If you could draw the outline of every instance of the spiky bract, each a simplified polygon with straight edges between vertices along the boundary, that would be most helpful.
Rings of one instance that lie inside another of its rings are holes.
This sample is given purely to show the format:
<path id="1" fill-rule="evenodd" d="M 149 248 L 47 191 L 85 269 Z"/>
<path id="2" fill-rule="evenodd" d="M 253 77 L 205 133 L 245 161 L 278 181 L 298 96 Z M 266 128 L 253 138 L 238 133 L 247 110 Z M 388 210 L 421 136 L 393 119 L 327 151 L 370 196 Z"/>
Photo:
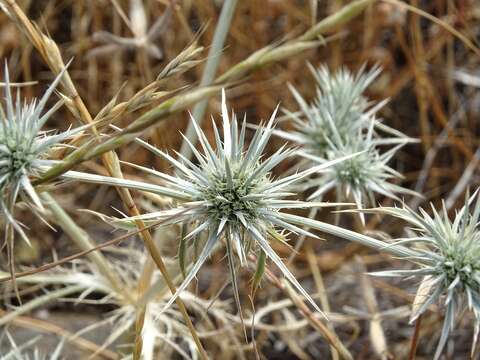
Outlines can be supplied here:
<path id="1" fill-rule="evenodd" d="M 420 303 L 415 306 L 410 321 L 414 321 L 434 303 L 442 300 L 446 309 L 444 322 L 441 335 L 435 355 L 435 359 L 439 358 L 446 343 L 450 331 L 453 327 L 456 313 L 462 309 L 462 304 L 466 303 L 475 316 L 475 325 L 474 344 L 476 343 L 480 327 L 480 231 L 479 227 L 480 211 L 480 199 L 478 189 L 470 198 L 467 193 L 464 206 L 456 214 L 452 222 L 449 218 L 444 203 L 440 213 L 432 206 L 432 216 L 422 209 L 418 213 L 406 206 L 402 208 L 379 208 L 378 212 L 390 214 L 410 223 L 414 228 L 415 235 L 407 238 L 398 240 L 397 244 L 407 245 L 417 251 L 421 256 L 410 259 L 420 268 L 409 270 L 396 270 L 374 273 L 380 276 L 421 277 L 423 280 L 418 292 L 421 296 Z"/>

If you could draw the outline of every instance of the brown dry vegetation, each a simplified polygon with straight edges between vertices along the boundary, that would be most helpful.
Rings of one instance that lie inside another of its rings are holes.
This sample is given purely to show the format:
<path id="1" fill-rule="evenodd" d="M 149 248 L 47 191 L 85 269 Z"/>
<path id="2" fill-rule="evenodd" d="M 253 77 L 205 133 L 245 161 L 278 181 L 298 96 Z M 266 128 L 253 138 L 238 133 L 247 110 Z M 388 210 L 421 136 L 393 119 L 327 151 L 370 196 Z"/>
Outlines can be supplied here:
<path id="1" fill-rule="evenodd" d="M 412 205 L 440 204 L 441 199 L 450 199 L 452 212 L 467 186 L 477 188 L 480 155 L 478 139 L 479 91 L 474 87 L 455 80 L 452 74 L 459 69 L 478 74 L 480 59 L 475 43 L 480 39 L 480 3 L 469 0 L 413 0 L 408 3 L 436 17 L 436 22 L 414 13 L 392 1 L 372 1 L 359 16 L 325 34 L 325 43 L 259 70 L 233 84 L 228 93 L 230 106 L 253 122 L 268 118 L 277 104 L 288 109 L 296 109 L 296 105 L 286 85 L 289 81 L 308 99 L 314 95 L 314 81 L 306 65 L 307 60 L 314 65 L 326 64 L 333 69 L 344 66 L 356 71 L 362 64 L 380 64 L 384 70 L 367 94 L 372 99 L 392 99 L 381 112 L 385 123 L 422 142 L 404 147 L 391 165 L 406 176 L 402 186 L 420 191 L 426 199 L 405 199 Z M 414 330 L 407 322 L 417 282 L 365 277 L 361 274 L 372 270 L 409 267 L 403 262 L 325 234 L 326 243 L 309 239 L 289 267 L 311 294 L 320 292 L 319 303 L 330 305 L 330 323 L 314 315 L 300 303 L 293 305 L 287 299 L 296 299 L 272 267 L 272 277 L 264 281 L 254 300 L 257 313 L 274 303 L 279 307 L 259 320 L 264 326 L 254 331 L 259 357 L 270 359 L 324 359 L 336 356 L 319 327 L 327 325 L 356 359 L 388 358 L 407 359 Z M 198 36 L 198 44 L 206 48 L 199 57 L 207 57 L 223 1 L 203 0 L 177 0 L 169 22 L 156 42 L 163 53 L 163 59 L 157 59 L 140 50 L 115 51 L 107 54 L 91 52 L 103 45 L 92 37 L 97 31 L 107 31 L 130 38 L 131 32 L 115 7 L 115 2 L 128 15 L 128 0 L 18 0 L 17 4 L 37 26 L 57 43 L 64 61 L 74 58 L 68 70 L 80 97 L 93 118 L 116 95 L 119 103 L 130 100 L 134 94 L 152 82 L 162 69 Z M 310 1 L 244 0 L 238 3 L 221 57 L 218 74 L 222 74 L 257 50 L 271 44 L 298 36 L 315 23 L 340 9 L 347 1 L 337 0 L 319 1 L 315 19 Z M 5 327 L 19 345 L 36 334 L 44 335 L 37 347 L 48 352 L 62 335 L 66 336 L 65 359 L 84 359 L 96 351 L 111 331 L 109 325 L 73 339 L 67 337 L 82 327 L 99 321 L 114 308 L 110 305 L 78 304 L 56 301 L 14 318 Z M 21 93 L 29 97 L 40 95 L 54 76 L 39 52 L 14 21 L 0 14 L 0 58 L 8 61 L 12 82 L 38 81 L 37 85 L 24 87 Z M 84 208 L 109 214 L 124 207 L 115 189 L 84 184 L 58 186 L 54 190 L 55 197 L 82 228 L 99 244 L 118 236 L 94 216 L 77 211 Z M 79 252 L 62 231 L 53 232 L 23 209 L 18 216 L 28 226 L 32 249 L 19 241 L 15 254 L 17 271 L 40 266 Z M 240 323 L 232 323 L 232 328 L 201 339 L 211 359 L 255 358 L 254 343 L 245 341 Z M 161 82 L 159 90 L 167 92 L 158 99 L 149 99 L 144 108 L 122 114 L 116 124 L 122 128 L 172 95 L 193 89 L 200 82 L 204 61 L 183 73 Z M 142 137 L 162 149 L 179 149 L 188 119 L 186 111 L 180 111 L 163 119 L 142 133 Z M 214 298 L 228 278 L 221 250 L 210 259 L 199 275 L 197 286 L 189 287 L 202 299 Z M 423 318 L 416 359 L 431 359 L 438 339 L 443 318 L 442 312 L 431 311 Z M 445 359 L 465 359 L 469 357 L 472 336 L 471 315 L 467 312 L 457 325 L 445 350 Z M 352 214 L 343 214 L 340 225 L 361 232 L 374 230 L 394 235 L 401 234 L 404 224 L 390 218 L 369 217 L 365 230 Z M 168 165 L 131 142 L 115 150 L 119 158 L 168 172 Z M 151 231 L 155 239 L 162 238 L 160 249 L 169 265 L 177 250 L 176 237 L 161 229 Z M 63 129 L 80 121 L 64 106 L 46 126 Z M 143 0 L 150 24 L 164 13 L 168 0 Z M 241 294 L 246 318 L 252 313 L 248 297 L 251 275 L 244 271 L 241 275 Z M 9 282 L 3 282 L 2 317 L 11 311 L 10 304 L 18 304 Z M 82 163 L 77 169 L 100 174 L 108 174 L 105 162 L 95 159 Z M 22 301 L 27 302 L 43 294 L 39 286 L 20 285 Z M 126 349 L 113 346 L 98 351 L 97 358 L 118 358 Z M 206 119 L 220 112 L 219 91 L 209 101 Z M 228 285 L 220 295 L 231 313 L 236 313 L 231 289 Z M 207 326 L 200 316 L 191 318 L 198 331 L 215 331 L 216 326 Z M 137 237 L 117 247 L 143 249 L 142 241 Z M 474 170 L 463 178 L 464 186 L 457 194 L 453 190 L 470 164 Z M 448 25 L 472 41 L 474 50 L 449 30 Z M 290 255 L 291 249 L 277 244 L 274 249 L 285 259 Z M 124 168 L 124 177 L 135 179 L 140 175 L 130 168 Z M 335 221 L 327 209 L 317 215 L 324 221 Z M 8 271 L 5 253 L 0 256 L 1 270 Z M 10 345 L 4 337 L 0 350 L 7 353 Z M 283 143 L 273 138 L 269 152 Z M 157 358 L 177 358 L 169 350 Z M 133 336 L 120 339 L 117 343 L 132 343 Z M 108 256 L 120 256 L 109 247 L 104 253 Z M 205 120 L 204 128 L 211 136 L 211 123 Z M 392 201 L 379 197 L 378 204 L 389 205 Z M 236 339 L 222 344 L 223 336 Z"/>

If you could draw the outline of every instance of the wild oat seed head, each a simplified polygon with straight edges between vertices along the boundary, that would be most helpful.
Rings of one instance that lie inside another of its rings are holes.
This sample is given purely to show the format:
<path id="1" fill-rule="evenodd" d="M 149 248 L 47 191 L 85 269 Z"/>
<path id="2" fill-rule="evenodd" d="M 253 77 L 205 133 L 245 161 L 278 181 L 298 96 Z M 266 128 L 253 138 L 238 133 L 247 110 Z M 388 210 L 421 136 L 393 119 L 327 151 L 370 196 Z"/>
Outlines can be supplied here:
<path id="1" fill-rule="evenodd" d="M 432 216 L 420 208 L 418 213 L 407 207 L 399 208 L 381 208 L 376 211 L 395 216 L 413 225 L 414 236 L 398 240 L 396 244 L 408 245 L 421 255 L 410 260 L 420 267 L 412 270 L 396 270 L 379 272 L 374 274 L 380 276 L 417 277 L 422 278 L 422 284 L 419 289 L 422 296 L 418 305 L 414 307 L 411 319 L 412 323 L 434 303 L 443 301 L 446 311 L 441 335 L 434 358 L 439 359 L 446 343 L 450 330 L 454 327 L 456 313 L 462 310 L 465 301 L 475 317 L 475 329 L 472 350 L 474 350 L 480 328 L 480 231 L 479 227 L 480 211 L 480 199 L 478 189 L 472 196 L 466 195 L 465 204 L 455 215 L 453 222 L 449 218 L 444 203 L 440 213 L 432 206 Z"/>

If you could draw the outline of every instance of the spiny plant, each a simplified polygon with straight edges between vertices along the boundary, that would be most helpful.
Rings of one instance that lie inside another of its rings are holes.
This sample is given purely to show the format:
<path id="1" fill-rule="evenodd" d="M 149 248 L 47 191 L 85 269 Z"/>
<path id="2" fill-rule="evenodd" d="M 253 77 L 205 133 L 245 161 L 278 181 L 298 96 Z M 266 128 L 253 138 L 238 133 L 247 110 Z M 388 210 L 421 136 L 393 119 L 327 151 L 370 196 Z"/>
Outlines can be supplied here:
<path id="1" fill-rule="evenodd" d="M 313 172 L 318 171 L 346 159 L 341 158 L 283 178 L 275 179 L 271 176 L 271 170 L 278 164 L 292 154 L 292 150 L 283 147 L 267 158 L 263 153 L 272 133 L 276 109 L 265 126 L 259 126 L 245 151 L 246 118 L 240 127 L 234 113 L 231 120 L 228 114 L 224 91 L 222 94 L 223 142 L 215 122 L 213 126 L 216 146 L 216 151 L 212 148 L 203 132 L 192 118 L 203 152 L 201 154 L 185 136 L 185 141 L 189 144 L 197 162 L 195 163 L 178 154 L 179 160 L 147 143 L 140 140 L 137 141 L 153 153 L 167 160 L 175 167 L 177 174 L 173 176 L 151 169 L 134 164 L 130 165 L 151 175 L 164 182 L 168 186 L 161 186 L 150 183 L 127 180 L 119 180 L 101 176 L 70 173 L 65 176 L 84 181 L 121 186 L 151 192 L 176 199 L 179 204 L 174 208 L 118 220 L 117 223 L 127 223 L 139 219 L 150 221 L 156 221 L 175 215 L 168 223 L 173 224 L 182 224 L 194 228 L 181 239 L 179 254 L 180 263 L 184 263 L 184 249 L 189 245 L 199 241 L 202 233 L 208 234 L 206 242 L 195 263 L 174 295 L 165 307 L 170 306 L 176 298 L 190 283 L 206 260 L 223 240 L 226 245 L 228 262 L 237 305 L 239 305 L 236 254 L 242 266 L 246 265 L 248 255 L 255 253 L 258 259 L 257 272 L 263 272 L 266 257 L 271 259 L 298 291 L 319 311 L 318 307 L 271 247 L 269 240 L 285 242 L 286 234 L 278 228 L 294 233 L 315 237 L 317 236 L 289 222 L 281 210 L 314 207 L 322 204 L 286 199 L 295 193 L 289 192 L 289 186 Z"/>
<path id="2" fill-rule="evenodd" d="M 314 101 L 309 105 L 296 89 L 290 86 L 291 91 L 300 107 L 300 113 L 286 112 L 293 122 L 294 129 L 290 131 L 275 130 L 275 134 L 298 145 L 296 155 L 302 158 L 300 165 L 302 169 L 356 153 L 359 155 L 323 170 L 321 174 L 313 174 L 308 179 L 304 179 L 299 187 L 304 191 L 314 189 L 308 199 L 321 199 L 323 195 L 332 189 L 336 189 L 337 200 L 353 200 L 358 207 L 362 208 L 369 203 L 375 205 L 375 193 L 399 200 L 395 193 L 411 194 L 415 193 L 390 182 L 389 180 L 402 178 L 401 174 L 389 167 L 388 163 L 399 148 L 407 143 L 415 140 L 407 137 L 398 131 L 383 124 L 374 114 L 387 102 L 383 101 L 375 105 L 362 94 L 379 74 L 381 70 L 377 65 L 367 72 L 364 65 L 355 75 L 343 68 L 332 74 L 324 65 L 317 69 L 308 64 L 317 84 L 317 95 Z M 380 147 L 386 145 L 397 145 L 382 154 Z M 392 136 L 386 137 L 380 136 L 379 130 Z M 360 212 L 359 217 L 364 223 L 364 215 Z"/>
<path id="3" fill-rule="evenodd" d="M 375 212 L 391 215 L 412 224 L 415 235 L 396 240 L 392 245 L 407 245 L 417 251 L 419 255 L 409 259 L 419 267 L 411 270 L 392 270 L 373 273 L 378 276 L 405 277 L 422 277 L 422 284 L 417 292 L 422 296 L 420 306 L 415 306 L 411 318 L 411 322 L 416 321 L 434 303 L 443 301 L 446 311 L 441 334 L 434 358 L 439 360 L 451 330 L 454 326 L 456 313 L 461 311 L 465 301 L 475 317 L 475 327 L 472 351 L 474 351 L 480 328 L 480 231 L 479 227 L 480 211 L 480 202 L 479 189 L 471 197 L 467 192 L 464 205 L 455 215 L 453 221 L 449 218 L 444 202 L 440 214 L 432 204 L 432 216 L 420 208 L 418 213 L 405 205 L 401 208 L 387 207 L 371 210 Z"/>
<path id="4" fill-rule="evenodd" d="M 22 224 L 14 218 L 14 208 L 19 197 L 39 216 L 38 210 L 43 211 L 43 206 L 37 193 L 31 183 L 31 178 L 39 176 L 42 172 L 54 163 L 48 156 L 55 150 L 64 145 L 64 141 L 83 131 L 87 127 L 79 127 L 62 132 L 50 131 L 42 131 L 43 127 L 48 120 L 63 104 L 63 100 L 61 100 L 44 112 L 47 102 L 63 75 L 63 70 L 56 78 L 39 101 L 35 98 L 32 102 L 21 101 L 19 89 L 15 101 L 12 96 L 7 65 L 5 65 L 5 109 L 0 103 L 0 213 L 6 222 L 5 239 L 8 248 L 9 262 L 13 271 L 13 238 L 15 230 L 29 244 L 28 238 L 22 228 Z"/>
<path id="5" fill-rule="evenodd" d="M 285 111 L 292 121 L 294 129 L 288 132 L 276 130 L 276 134 L 298 144 L 302 153 L 320 157 L 324 157 L 329 146 L 328 141 L 335 131 L 342 141 L 347 140 L 352 134 L 356 134 L 358 129 L 363 129 L 369 126 L 370 115 L 375 113 L 384 105 L 385 101 L 373 106 L 363 94 L 366 89 L 380 73 L 381 69 L 377 65 L 365 73 L 365 65 L 354 75 L 345 67 L 332 74 L 325 65 L 315 69 L 311 64 L 307 64 L 317 84 L 315 99 L 309 104 L 293 86 L 289 84 L 290 90 L 300 108 L 300 112 Z"/>
<path id="6" fill-rule="evenodd" d="M 332 139 L 327 139 L 328 147 L 325 158 L 308 155 L 315 163 L 321 163 L 354 154 L 358 155 L 321 171 L 320 175 L 305 180 L 302 185 L 304 190 L 316 188 L 307 200 L 321 199 L 325 193 L 332 189 L 336 189 L 337 200 L 340 201 L 353 198 L 357 207 L 361 209 L 367 204 L 375 205 L 375 194 L 379 194 L 396 200 L 400 200 L 396 194 L 402 194 L 419 195 L 415 192 L 389 181 L 403 178 L 402 174 L 392 168 L 388 164 L 397 151 L 412 139 L 402 137 L 379 140 L 387 142 L 399 142 L 396 146 L 389 150 L 382 153 L 378 146 L 378 140 L 374 138 L 374 129 L 375 121 L 372 117 L 365 134 L 362 129 L 358 129 L 355 136 L 351 136 L 343 140 L 336 128 L 332 128 Z M 360 216 L 363 222 L 365 218 L 361 212 Z"/>

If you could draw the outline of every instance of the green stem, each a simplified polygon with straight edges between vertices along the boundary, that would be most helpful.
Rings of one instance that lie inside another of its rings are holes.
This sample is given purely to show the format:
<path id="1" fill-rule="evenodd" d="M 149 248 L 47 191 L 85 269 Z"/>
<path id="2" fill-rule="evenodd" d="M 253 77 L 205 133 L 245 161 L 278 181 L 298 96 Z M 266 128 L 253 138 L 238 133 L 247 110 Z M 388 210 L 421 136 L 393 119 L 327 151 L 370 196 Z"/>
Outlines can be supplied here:
<path id="1" fill-rule="evenodd" d="M 237 3 L 237 0 L 225 0 L 214 35 L 205 68 L 200 82 L 200 86 L 207 86 L 212 84 L 218 67 L 222 49 L 224 46 L 225 41 Z M 201 123 L 202 123 L 207 105 L 207 99 L 205 99 L 196 104 L 193 110 L 193 117 L 197 122 L 200 127 Z M 197 141 L 197 135 L 193 125 L 190 121 L 185 135 L 194 145 Z M 186 141 L 183 141 L 180 153 L 188 158 L 190 158 L 192 154 L 191 150 Z"/>

